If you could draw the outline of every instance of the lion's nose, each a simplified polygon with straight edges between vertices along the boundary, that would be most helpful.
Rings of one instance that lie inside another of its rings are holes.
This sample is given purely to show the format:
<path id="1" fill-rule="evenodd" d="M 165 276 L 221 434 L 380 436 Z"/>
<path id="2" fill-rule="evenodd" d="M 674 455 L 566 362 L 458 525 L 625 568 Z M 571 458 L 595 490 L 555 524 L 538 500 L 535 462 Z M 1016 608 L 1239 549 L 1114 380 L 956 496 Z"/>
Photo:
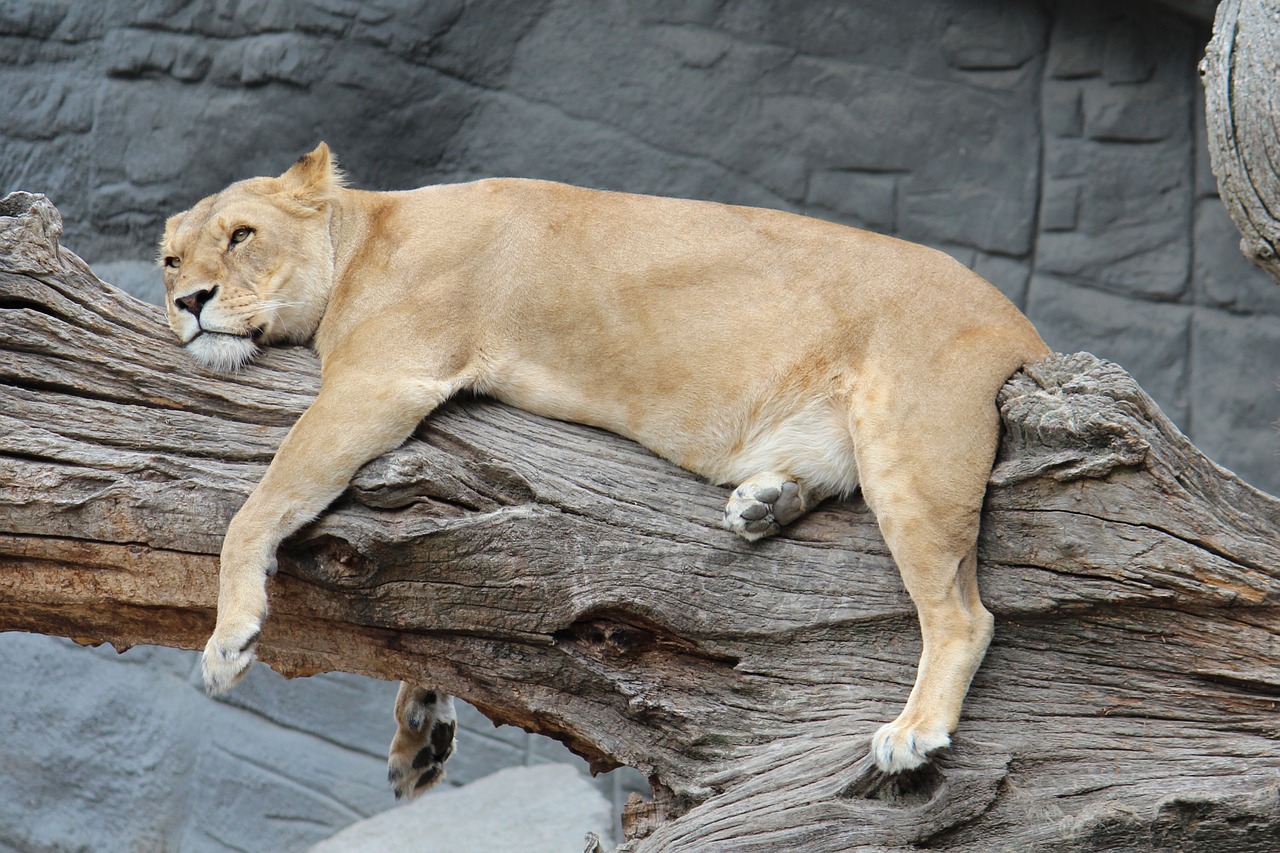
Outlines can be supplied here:
<path id="1" fill-rule="evenodd" d="M 203 308 L 215 295 L 217 287 L 210 289 L 202 289 L 186 296 L 175 298 L 175 305 L 181 310 L 185 310 L 198 318 Z"/>

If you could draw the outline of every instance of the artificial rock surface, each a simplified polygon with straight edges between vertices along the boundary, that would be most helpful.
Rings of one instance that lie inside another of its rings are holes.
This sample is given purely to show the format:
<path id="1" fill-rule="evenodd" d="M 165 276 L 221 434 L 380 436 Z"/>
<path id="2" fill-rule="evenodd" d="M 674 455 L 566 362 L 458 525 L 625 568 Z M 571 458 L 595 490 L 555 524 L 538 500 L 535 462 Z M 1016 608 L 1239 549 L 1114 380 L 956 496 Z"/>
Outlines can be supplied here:
<path id="1" fill-rule="evenodd" d="M 1196 64 L 1209 35 L 1206 25 L 1141 2 L 998 0 L 733 0 L 729 2 L 510 0 L 480 4 L 449 0 L 146 0 L 8 0 L 0 3 L 0 192 L 19 189 L 49 193 L 66 220 L 65 244 L 89 260 L 104 278 L 154 301 L 162 293 L 150 258 L 165 217 L 238 178 L 278 172 L 322 138 L 333 146 L 358 186 L 383 190 L 495 175 L 542 177 L 600 187 L 777 207 L 895 234 L 949 251 L 1003 288 L 1058 351 L 1088 350 L 1123 363 L 1207 455 L 1266 490 L 1280 490 L 1275 422 L 1280 416 L 1280 289 L 1244 261 L 1209 169 Z M 165 650 L 86 652 L 54 639 L 5 635 L 0 641 L 0 786 L 0 850 L 299 850 L 392 803 L 381 778 L 394 686 L 338 675 L 289 683 L 262 671 L 222 702 L 205 700 L 192 679 L 193 656 Z M 568 758 L 560 746 L 490 724 L 467 710 L 451 777 L 467 782 L 502 766 Z M 636 780 L 601 782 L 618 799 Z"/>
<path id="2" fill-rule="evenodd" d="M 359 186 L 386 190 L 500 174 L 550 178 L 600 187 L 778 207 L 880 230 L 945 249 L 990 278 L 1029 312 L 1058 351 L 1087 349 L 1122 362 L 1210 456 L 1266 490 L 1280 489 L 1271 424 L 1280 414 L 1273 376 L 1257 386 L 1252 364 L 1280 354 L 1222 347 L 1212 355 L 1236 381 L 1197 382 L 1194 326 L 1217 327 L 1280 314 L 1280 291 L 1242 258 L 1208 166 L 1197 63 L 1209 34 L 1206 25 L 1144 3 L 925 0 L 906 6 L 894 0 L 580 3 L 546 0 L 476 4 L 407 0 L 70 2 L 13 0 L 0 6 L 0 188 L 48 192 L 64 215 L 67 244 L 120 284 L 156 300 L 159 280 L 148 264 L 165 217 L 238 178 L 280 171 L 322 137 L 332 145 Z M 1127 342 L 1129 314 L 1139 332 Z"/>
<path id="3" fill-rule="evenodd" d="M 463 787 L 427 795 L 350 826 L 311 848 L 309 853 L 417 853 L 428 850 L 456 853 L 497 853 L 502 850 L 524 853 L 563 853 L 585 849 L 587 833 L 594 833 L 608 849 L 613 822 L 611 802 L 572 768 L 559 764 L 505 769 Z"/>

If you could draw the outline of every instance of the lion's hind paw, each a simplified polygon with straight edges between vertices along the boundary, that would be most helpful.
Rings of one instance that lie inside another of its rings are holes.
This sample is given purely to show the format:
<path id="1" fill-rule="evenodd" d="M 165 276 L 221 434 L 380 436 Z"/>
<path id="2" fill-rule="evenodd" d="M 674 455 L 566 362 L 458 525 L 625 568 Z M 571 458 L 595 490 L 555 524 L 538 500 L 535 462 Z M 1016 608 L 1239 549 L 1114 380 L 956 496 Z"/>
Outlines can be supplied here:
<path id="1" fill-rule="evenodd" d="M 877 766 L 885 773 L 894 774 L 914 769 L 926 763 L 934 752 L 950 746 L 950 735 L 945 731 L 930 731 L 920 727 L 913 727 L 894 722 L 882 726 L 872 739 L 871 754 Z"/>
<path id="2" fill-rule="evenodd" d="M 808 502 L 801 483 L 782 474 L 770 472 L 754 476 L 740 484 L 731 495 L 724 512 L 724 527 L 750 541 L 777 533 L 785 525 L 802 515 L 808 508 Z"/>

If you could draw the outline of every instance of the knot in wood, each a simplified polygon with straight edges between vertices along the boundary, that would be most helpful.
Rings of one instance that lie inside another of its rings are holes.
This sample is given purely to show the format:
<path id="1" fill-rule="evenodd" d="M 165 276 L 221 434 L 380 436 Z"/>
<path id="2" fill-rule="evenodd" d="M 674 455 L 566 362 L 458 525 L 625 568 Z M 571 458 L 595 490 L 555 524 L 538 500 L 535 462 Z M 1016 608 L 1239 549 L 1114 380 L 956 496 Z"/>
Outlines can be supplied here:
<path id="1" fill-rule="evenodd" d="M 1118 365 L 1086 353 L 1055 356 L 1017 372 L 1002 389 L 997 400 L 1006 434 L 990 482 L 1004 487 L 1045 475 L 1060 482 L 1086 478 L 1102 478 L 1119 468 L 1142 466 L 1151 447 L 1143 436 L 1142 424 L 1158 409 L 1133 378 Z"/>
<path id="2" fill-rule="evenodd" d="M 658 638 L 652 630 L 636 625 L 611 620 L 607 618 L 598 617 L 577 622 L 555 636 L 558 641 L 570 643 L 595 657 L 636 657 L 658 647 Z"/>
<path id="3" fill-rule="evenodd" d="M 308 576 L 325 585 L 347 588 L 359 588 L 367 585 L 377 573 L 378 567 L 348 541 L 331 535 L 325 535 L 307 543 L 293 561 L 297 574 Z"/>

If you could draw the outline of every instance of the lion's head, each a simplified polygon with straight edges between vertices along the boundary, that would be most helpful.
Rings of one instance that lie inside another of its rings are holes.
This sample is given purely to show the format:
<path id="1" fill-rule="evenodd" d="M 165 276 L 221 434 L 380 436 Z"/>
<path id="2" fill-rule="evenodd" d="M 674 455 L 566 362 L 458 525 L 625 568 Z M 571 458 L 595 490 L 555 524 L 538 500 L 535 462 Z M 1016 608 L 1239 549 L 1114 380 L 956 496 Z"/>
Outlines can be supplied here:
<path id="1" fill-rule="evenodd" d="M 306 342 L 313 336 L 324 312 L 333 277 L 334 255 L 329 223 L 334 195 L 344 186 L 326 144 L 322 143 L 277 178 L 260 177 L 239 182 L 168 219 L 159 252 L 166 287 L 169 324 L 187 351 L 200 363 L 221 373 L 234 371 L 252 359 L 262 345 Z"/>

